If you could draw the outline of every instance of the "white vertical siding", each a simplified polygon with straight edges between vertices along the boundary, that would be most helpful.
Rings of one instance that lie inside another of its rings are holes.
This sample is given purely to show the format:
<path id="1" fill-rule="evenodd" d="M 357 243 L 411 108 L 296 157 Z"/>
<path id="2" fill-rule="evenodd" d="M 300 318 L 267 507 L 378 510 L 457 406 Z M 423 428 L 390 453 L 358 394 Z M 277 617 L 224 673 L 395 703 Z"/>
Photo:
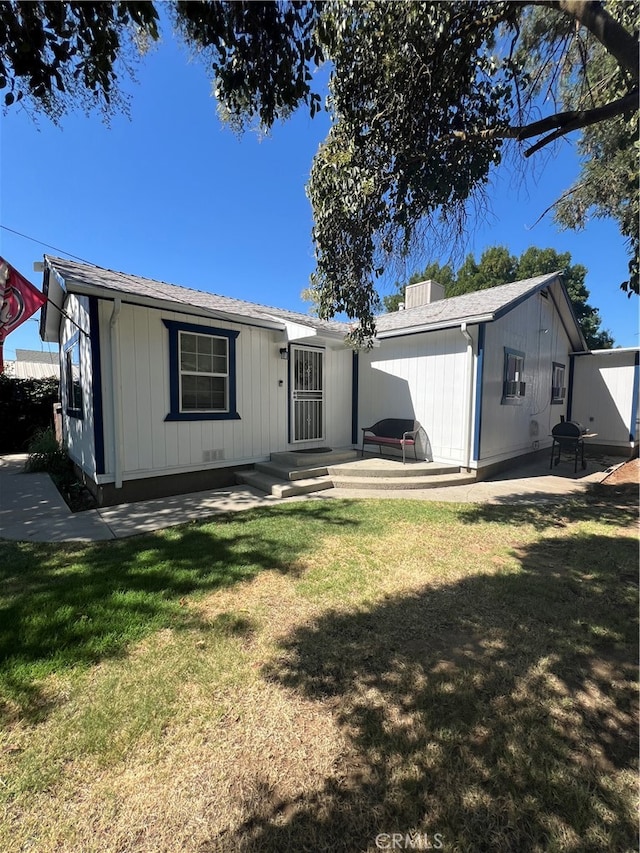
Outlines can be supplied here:
<path id="1" fill-rule="evenodd" d="M 340 448 L 352 445 L 352 365 L 353 355 L 351 350 L 343 347 L 326 349 L 325 354 L 325 428 L 326 444 L 334 448 Z"/>
<path id="2" fill-rule="evenodd" d="M 69 295 L 65 303 L 65 313 L 72 319 L 62 318 L 61 339 L 61 391 L 63 426 L 63 439 L 70 457 L 85 472 L 91 477 L 95 479 L 96 469 L 96 461 L 94 435 L 93 389 L 93 370 L 90 338 L 88 334 L 90 329 L 88 297 Z M 80 357 L 80 379 L 82 391 L 82 418 L 68 416 L 67 411 L 67 388 L 64 351 L 67 344 L 77 334 L 79 335 Z"/>
<path id="3" fill-rule="evenodd" d="M 481 424 L 480 464 L 499 461 L 551 445 L 550 433 L 553 427 L 566 412 L 566 401 L 560 405 L 551 403 L 552 362 L 565 364 L 565 384 L 568 386 L 570 342 L 551 299 L 536 294 L 498 320 L 486 325 L 486 329 Z M 504 347 L 524 353 L 524 379 L 526 387 L 525 398 L 512 405 L 502 403 L 503 389 Z"/>
<path id="4" fill-rule="evenodd" d="M 380 346 L 360 355 L 359 394 L 359 427 L 368 426 L 381 419 L 391 417 L 417 419 L 424 428 L 428 439 L 427 455 L 437 461 L 462 463 L 465 459 L 465 414 L 467 403 L 466 342 L 458 328 L 382 340 Z"/>
<path id="5" fill-rule="evenodd" d="M 633 399 L 636 351 L 614 351 L 603 353 L 593 353 L 575 358 L 572 408 L 571 417 L 598 435 L 594 442 L 627 449 L 631 444 L 630 434 L 636 435 L 637 424 L 632 423 L 632 412 L 638 413 L 638 401 Z"/>
<path id="6" fill-rule="evenodd" d="M 121 371 L 123 462 L 123 479 L 204 469 L 268 458 L 271 452 L 285 450 L 288 446 L 288 362 L 280 359 L 281 333 L 265 329 L 123 303 L 118 323 L 118 340 Z M 170 410 L 169 334 L 163 319 L 237 331 L 236 348 L 236 383 L 238 420 L 164 421 Z M 351 444 L 351 350 L 326 349 L 327 412 L 327 440 L 337 446 Z M 100 302 L 105 453 L 105 480 L 112 480 L 115 469 L 113 414 L 113 381 L 111 363 L 109 325 L 113 303 Z"/>

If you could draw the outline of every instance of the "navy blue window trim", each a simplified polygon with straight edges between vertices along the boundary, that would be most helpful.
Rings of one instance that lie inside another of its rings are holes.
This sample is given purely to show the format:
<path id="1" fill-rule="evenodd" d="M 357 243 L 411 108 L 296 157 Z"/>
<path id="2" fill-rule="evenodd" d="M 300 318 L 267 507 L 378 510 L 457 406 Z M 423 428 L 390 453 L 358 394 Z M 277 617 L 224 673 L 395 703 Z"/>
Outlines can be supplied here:
<path id="1" fill-rule="evenodd" d="M 82 366 L 81 362 L 80 335 L 77 331 L 66 343 L 63 348 L 64 384 L 65 413 L 70 417 L 83 420 Z M 73 373 L 74 362 L 73 357 L 73 351 L 77 349 L 77 362 L 78 374 L 77 381 L 74 380 Z"/>
<path id="2" fill-rule="evenodd" d="M 164 421 L 238 420 L 240 416 L 237 411 L 236 368 L 236 340 L 240 332 L 221 328 L 204 326 L 166 319 L 162 321 L 169 331 L 169 369 L 170 391 L 170 410 Z M 180 401 L 179 332 L 186 332 L 203 335 L 226 338 L 228 342 L 228 410 L 215 412 L 205 411 L 181 411 Z"/>
<path id="3" fill-rule="evenodd" d="M 485 339 L 486 327 L 484 323 L 481 323 L 478 328 L 478 351 L 476 363 L 475 417 L 474 420 L 474 433 L 473 460 L 478 461 L 480 457 L 481 440 L 482 420 L 483 389 L 484 367 Z"/>
<path id="4" fill-rule="evenodd" d="M 502 405 L 521 405 L 525 396 L 526 386 L 521 376 L 524 372 L 525 353 L 504 346 L 503 388 L 503 392 L 501 402 Z M 521 360 L 522 364 L 520 378 L 517 380 L 508 380 L 508 374 L 510 357 L 514 357 Z"/>
<path id="5" fill-rule="evenodd" d="M 105 474 L 105 457 L 103 413 L 101 354 L 99 332 L 99 317 L 98 298 L 91 296 L 89 302 L 90 338 L 92 370 L 92 390 L 94 439 L 96 463 L 96 474 Z"/>
<path id="6" fill-rule="evenodd" d="M 359 355 L 357 351 L 353 351 L 352 356 L 352 443 L 358 444 L 358 407 L 359 385 Z"/>

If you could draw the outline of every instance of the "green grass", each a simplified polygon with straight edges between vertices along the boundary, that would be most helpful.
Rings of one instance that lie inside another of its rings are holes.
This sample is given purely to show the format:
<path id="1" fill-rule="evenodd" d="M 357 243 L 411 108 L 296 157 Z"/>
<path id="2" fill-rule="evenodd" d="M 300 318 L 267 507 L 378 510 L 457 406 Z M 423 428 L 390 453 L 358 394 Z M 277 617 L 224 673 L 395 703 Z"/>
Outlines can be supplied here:
<path id="1" fill-rule="evenodd" d="M 221 851 L 375 850 L 377 833 L 442 834 L 446 850 L 551 851 L 636 850 L 637 547 L 635 502 L 620 505 L 618 494 L 602 491 L 557 507 L 461 506 L 405 501 L 309 502 L 250 512 L 94 547 L 0 542 L 0 816 L 0 849 L 56 850 Z"/>

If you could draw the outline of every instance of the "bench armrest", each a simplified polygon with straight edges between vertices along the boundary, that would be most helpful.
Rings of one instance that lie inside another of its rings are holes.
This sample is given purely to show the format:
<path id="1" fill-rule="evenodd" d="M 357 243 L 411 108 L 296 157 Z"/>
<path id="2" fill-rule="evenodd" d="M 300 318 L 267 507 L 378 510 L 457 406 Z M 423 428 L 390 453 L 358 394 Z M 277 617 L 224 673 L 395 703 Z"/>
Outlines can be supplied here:
<path id="1" fill-rule="evenodd" d="M 411 436 L 415 437 L 420 430 L 420 428 L 411 431 L 407 431 L 403 433 L 403 441 L 407 436 Z"/>

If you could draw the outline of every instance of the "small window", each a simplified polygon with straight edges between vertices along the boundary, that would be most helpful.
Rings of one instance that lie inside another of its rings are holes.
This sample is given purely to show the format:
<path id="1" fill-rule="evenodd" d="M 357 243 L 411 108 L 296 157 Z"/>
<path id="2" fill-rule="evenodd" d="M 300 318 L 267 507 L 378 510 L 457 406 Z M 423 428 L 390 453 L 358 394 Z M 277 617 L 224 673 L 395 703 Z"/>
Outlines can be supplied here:
<path id="1" fill-rule="evenodd" d="M 163 320 L 169 331 L 170 377 L 170 411 L 164 420 L 190 420 L 239 419 L 236 408 L 235 359 L 235 343 L 239 333 L 234 331 Z"/>
<path id="2" fill-rule="evenodd" d="M 565 365 L 560 363 L 552 362 L 552 378 L 551 401 L 552 404 L 560 404 L 564 403 L 566 395 L 565 378 Z"/>
<path id="3" fill-rule="evenodd" d="M 524 353 L 505 348 L 504 353 L 504 368 L 502 404 L 517 404 L 525 397 L 526 389 L 526 384 L 524 381 Z"/>
<path id="4" fill-rule="evenodd" d="M 69 416 L 82 418 L 82 395 L 79 335 L 75 335 L 64 349 L 65 391 L 66 412 Z"/>

